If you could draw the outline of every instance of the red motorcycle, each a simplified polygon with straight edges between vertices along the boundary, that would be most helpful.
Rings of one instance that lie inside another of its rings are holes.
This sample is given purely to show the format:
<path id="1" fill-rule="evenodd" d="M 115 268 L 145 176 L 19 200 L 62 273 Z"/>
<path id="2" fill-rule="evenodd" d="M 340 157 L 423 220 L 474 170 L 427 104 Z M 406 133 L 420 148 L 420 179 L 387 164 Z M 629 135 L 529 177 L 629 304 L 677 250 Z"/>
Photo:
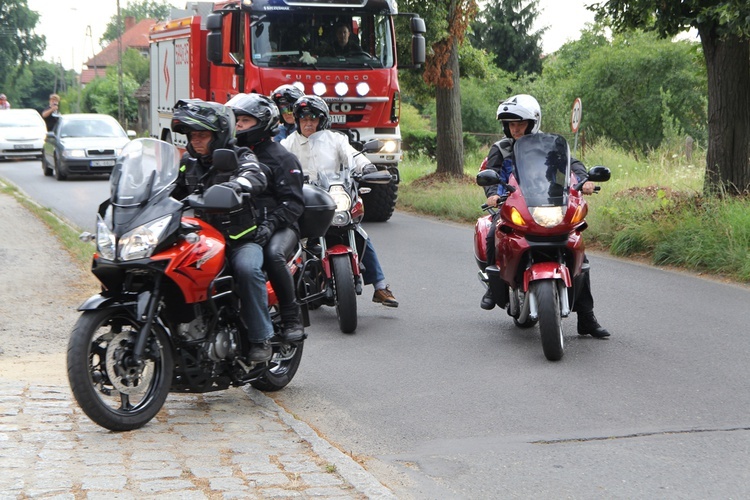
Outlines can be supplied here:
<path id="1" fill-rule="evenodd" d="M 575 282 L 583 271 L 585 246 L 581 234 L 586 228 L 587 204 L 580 191 L 585 181 L 604 182 L 610 179 L 610 170 L 601 166 L 593 167 L 585 178 L 579 179 L 571 172 L 569 147 L 565 139 L 560 135 L 539 133 L 522 137 L 514 143 L 515 166 L 508 182 L 503 182 L 495 170 L 483 170 L 476 176 L 479 186 L 503 185 L 509 193 L 498 212 L 484 205 L 483 209 L 491 213 L 478 219 L 474 235 L 475 258 L 480 268 L 479 279 L 491 289 L 497 305 L 506 309 L 518 327 L 529 328 L 539 324 L 544 355 L 550 361 L 560 360 L 565 352 L 561 320 L 570 314 L 575 296 Z M 486 264 L 486 239 L 493 217 L 497 217 L 495 237 L 495 262 Z"/>
<path id="2" fill-rule="evenodd" d="M 335 168 L 320 170 L 316 179 L 310 179 L 318 188 L 328 193 L 335 203 L 335 213 L 329 229 L 318 239 L 309 239 L 305 248 L 307 256 L 305 279 L 305 289 L 297 292 L 302 303 L 313 309 L 323 305 L 335 307 L 340 330 L 344 333 L 353 333 L 356 329 L 358 321 L 357 308 L 357 295 L 361 295 L 363 288 L 360 266 L 366 247 L 367 235 L 360 223 L 364 216 L 364 206 L 360 195 L 369 193 L 371 188 L 358 186 L 361 181 L 371 184 L 389 184 L 393 178 L 387 170 L 361 175 L 353 174 L 350 165 L 342 164 Z M 381 141 L 374 140 L 363 145 L 360 153 L 378 151 L 382 145 Z"/>
<path id="3" fill-rule="evenodd" d="M 191 209 L 229 211 L 240 207 L 243 199 L 231 189 L 217 184 L 180 202 L 170 197 L 179 169 L 179 152 L 172 144 L 152 139 L 137 139 L 125 146 L 111 178 L 111 198 L 100 205 L 96 235 L 84 234 L 82 240 L 97 242 L 91 270 L 102 284 L 102 291 L 79 306 L 82 313 L 69 338 L 67 365 L 69 383 L 77 403 L 94 422 L 113 431 L 133 430 L 147 424 L 160 410 L 169 392 L 209 392 L 249 384 L 262 391 L 282 390 L 297 373 L 305 341 L 285 342 L 276 334 L 272 339 L 273 356 L 269 362 L 248 362 L 247 330 L 240 316 L 236 285 L 225 260 L 225 240 L 221 233 L 202 220 L 185 213 Z M 302 230 L 308 234 L 324 234 L 334 213 L 331 199 L 328 203 L 317 203 L 323 210 L 306 212 L 301 224 L 313 225 Z M 236 154 L 228 149 L 214 152 L 214 168 L 233 172 L 237 166 Z M 267 284 L 274 331 L 280 332 L 280 320 L 273 290 Z M 288 265 L 299 282 L 301 274 L 302 247 Z"/>

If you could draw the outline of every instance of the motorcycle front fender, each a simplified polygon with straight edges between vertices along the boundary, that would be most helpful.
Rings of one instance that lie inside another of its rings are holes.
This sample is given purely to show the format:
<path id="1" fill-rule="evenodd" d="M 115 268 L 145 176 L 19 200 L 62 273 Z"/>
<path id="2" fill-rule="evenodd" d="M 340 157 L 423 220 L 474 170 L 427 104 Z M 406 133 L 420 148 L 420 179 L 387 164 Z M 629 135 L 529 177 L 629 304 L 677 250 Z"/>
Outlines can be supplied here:
<path id="1" fill-rule="evenodd" d="M 572 286 L 572 282 L 569 270 L 565 265 L 554 262 L 539 262 L 526 269 L 524 273 L 523 290 L 528 293 L 531 282 L 539 280 L 548 279 L 561 280 L 568 289 Z"/>
<path id="2" fill-rule="evenodd" d="M 323 266 L 327 277 L 331 279 L 332 275 L 331 257 L 339 255 L 348 255 L 351 263 L 353 272 L 355 277 L 360 274 L 358 265 L 356 261 L 354 252 L 348 245 L 338 244 L 327 249 L 325 258 L 323 260 Z"/>
<path id="3" fill-rule="evenodd" d="M 112 296 L 105 296 L 102 294 L 96 294 L 85 300 L 77 309 L 77 310 L 82 312 L 85 311 L 104 309 L 116 306 L 133 308 L 137 306 L 133 300 L 125 301 L 121 298 Z"/>

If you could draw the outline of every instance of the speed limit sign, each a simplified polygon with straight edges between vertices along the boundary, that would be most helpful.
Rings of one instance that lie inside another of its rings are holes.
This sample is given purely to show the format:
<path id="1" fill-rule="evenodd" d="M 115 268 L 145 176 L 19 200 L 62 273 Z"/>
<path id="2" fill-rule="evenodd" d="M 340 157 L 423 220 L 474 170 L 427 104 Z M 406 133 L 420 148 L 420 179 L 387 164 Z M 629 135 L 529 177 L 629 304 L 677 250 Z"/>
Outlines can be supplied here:
<path id="1" fill-rule="evenodd" d="M 580 98 L 576 98 L 573 104 L 571 116 L 571 128 L 573 133 L 577 132 L 579 128 L 582 116 L 582 103 Z"/>

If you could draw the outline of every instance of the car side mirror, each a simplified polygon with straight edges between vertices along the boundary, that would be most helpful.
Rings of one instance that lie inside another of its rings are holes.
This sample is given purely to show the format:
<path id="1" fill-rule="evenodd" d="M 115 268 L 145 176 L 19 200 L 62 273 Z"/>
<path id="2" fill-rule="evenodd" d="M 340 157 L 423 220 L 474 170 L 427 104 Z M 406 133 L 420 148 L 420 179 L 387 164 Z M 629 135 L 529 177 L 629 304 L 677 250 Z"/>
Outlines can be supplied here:
<path id="1" fill-rule="evenodd" d="M 137 133 L 133 130 L 127 130 L 127 136 L 131 139 L 135 138 L 137 135 Z"/>

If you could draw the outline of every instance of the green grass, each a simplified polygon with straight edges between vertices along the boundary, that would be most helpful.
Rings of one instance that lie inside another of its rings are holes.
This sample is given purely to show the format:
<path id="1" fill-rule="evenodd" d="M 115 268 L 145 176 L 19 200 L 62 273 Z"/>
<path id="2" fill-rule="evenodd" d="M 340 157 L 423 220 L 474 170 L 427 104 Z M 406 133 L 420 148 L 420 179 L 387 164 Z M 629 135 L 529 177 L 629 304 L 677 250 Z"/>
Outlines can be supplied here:
<path id="1" fill-rule="evenodd" d="M 589 226 L 585 234 L 588 243 L 618 256 L 647 258 L 655 265 L 674 266 L 692 271 L 709 273 L 750 284 L 750 198 L 702 198 L 705 152 L 697 152 L 689 163 L 680 150 L 665 147 L 642 156 L 636 156 L 603 141 L 578 155 L 588 167 L 603 165 L 611 169 L 611 180 L 601 184 L 602 190 L 598 194 L 586 197 L 590 205 L 587 219 Z M 487 149 L 467 156 L 465 163 L 466 178 L 450 181 L 434 179 L 435 162 L 425 157 L 406 158 L 400 167 L 402 183 L 399 189 L 399 208 L 472 225 L 482 213 L 479 208 L 485 199 L 481 188 L 472 182 Z"/>

